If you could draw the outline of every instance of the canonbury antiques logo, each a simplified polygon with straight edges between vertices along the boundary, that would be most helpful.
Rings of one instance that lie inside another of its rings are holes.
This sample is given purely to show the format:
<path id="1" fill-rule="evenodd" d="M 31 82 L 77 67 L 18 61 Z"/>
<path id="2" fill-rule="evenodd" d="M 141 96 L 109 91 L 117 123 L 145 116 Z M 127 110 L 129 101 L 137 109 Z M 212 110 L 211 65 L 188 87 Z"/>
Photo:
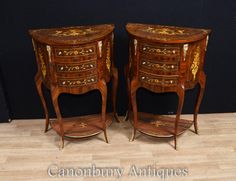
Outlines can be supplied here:
<path id="1" fill-rule="evenodd" d="M 184 177 L 188 175 L 188 169 L 186 168 L 158 168 L 154 165 L 150 165 L 142 167 L 139 167 L 135 165 L 131 165 L 129 169 L 127 170 L 128 172 L 126 173 L 124 168 L 120 167 L 98 167 L 94 164 L 93 164 L 89 167 L 60 167 L 59 165 L 53 164 L 48 167 L 47 172 L 50 177 L 58 178 L 71 177 L 102 177 L 106 178 L 109 177 L 113 177 L 118 179 L 122 177 L 122 176 L 137 177 L 158 177 L 162 179 L 164 179 L 172 177 Z"/>

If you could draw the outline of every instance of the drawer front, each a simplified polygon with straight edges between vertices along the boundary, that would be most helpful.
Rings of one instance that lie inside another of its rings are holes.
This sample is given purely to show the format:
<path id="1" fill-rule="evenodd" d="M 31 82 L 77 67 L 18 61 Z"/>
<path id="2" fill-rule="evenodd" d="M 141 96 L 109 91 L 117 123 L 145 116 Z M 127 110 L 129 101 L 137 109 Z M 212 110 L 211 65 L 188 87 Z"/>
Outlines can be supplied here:
<path id="1" fill-rule="evenodd" d="M 97 76 L 95 75 L 93 76 L 87 77 L 83 77 L 76 79 L 62 78 L 58 78 L 57 81 L 58 81 L 58 85 L 59 87 L 72 88 L 77 87 L 86 86 L 94 84 L 98 83 L 97 82 Z"/>
<path id="2" fill-rule="evenodd" d="M 147 59 L 141 59 L 140 64 L 140 70 L 143 71 L 151 72 L 162 75 L 171 74 L 171 75 L 174 74 L 178 75 L 179 66 L 179 62 L 159 62 Z"/>
<path id="3" fill-rule="evenodd" d="M 68 64 L 64 63 L 57 63 L 55 64 L 57 73 L 77 73 L 87 71 L 96 71 L 97 66 L 96 61 L 97 60 L 95 60 L 88 62 L 75 63 L 71 64 L 73 63 Z"/>
<path id="4" fill-rule="evenodd" d="M 178 76 L 161 76 L 145 73 L 147 72 L 141 72 L 140 70 L 139 77 L 139 81 L 142 83 L 146 83 L 152 85 L 167 86 L 167 87 L 170 86 L 176 86 L 178 83 Z"/>
<path id="5" fill-rule="evenodd" d="M 88 59 L 94 57 L 96 57 L 96 45 L 85 45 L 87 46 L 73 47 L 55 47 L 54 50 L 54 54 L 55 58 L 77 58 L 88 57 Z"/>
<path id="6" fill-rule="evenodd" d="M 153 61 L 162 62 L 170 61 L 171 62 L 176 62 L 180 61 L 180 57 L 181 53 L 180 47 L 176 46 L 164 45 L 160 44 L 156 45 L 142 44 L 140 46 L 141 59 L 152 59 Z"/>
<path id="7" fill-rule="evenodd" d="M 141 44 L 140 49 L 140 50 L 142 53 L 158 55 L 169 56 L 180 56 L 180 47 L 176 46 L 160 45 L 162 44 L 158 45 L 153 45 L 145 44 Z"/>

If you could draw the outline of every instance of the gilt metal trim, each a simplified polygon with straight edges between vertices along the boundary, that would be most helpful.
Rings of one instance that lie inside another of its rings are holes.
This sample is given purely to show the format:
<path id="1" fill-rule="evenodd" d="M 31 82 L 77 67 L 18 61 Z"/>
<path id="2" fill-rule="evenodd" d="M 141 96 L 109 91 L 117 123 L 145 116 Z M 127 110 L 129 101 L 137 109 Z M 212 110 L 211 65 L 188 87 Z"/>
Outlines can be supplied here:
<path id="1" fill-rule="evenodd" d="M 200 46 L 198 46 L 195 51 L 194 54 L 194 58 L 192 64 L 190 68 L 191 71 L 193 76 L 193 80 L 197 79 L 196 78 L 196 75 L 198 71 L 200 63 L 200 49 L 201 51 Z"/>
<path id="2" fill-rule="evenodd" d="M 134 39 L 134 51 L 135 57 L 137 54 L 137 45 L 138 43 L 136 39 Z"/>
<path id="3" fill-rule="evenodd" d="M 99 55 L 100 59 L 102 56 L 102 50 L 103 42 L 102 41 L 98 41 L 98 43 Z"/>
<path id="4" fill-rule="evenodd" d="M 184 62 L 186 59 L 186 57 L 188 49 L 188 44 L 184 44 L 183 46 L 184 56 Z"/>
<path id="5" fill-rule="evenodd" d="M 111 64 L 111 59 L 110 61 L 111 54 L 110 50 L 111 46 L 110 48 L 110 43 L 109 41 L 107 45 L 106 56 L 106 65 L 109 72 L 110 72 Z"/>
<path id="6" fill-rule="evenodd" d="M 48 53 L 49 61 L 50 63 L 51 61 L 51 48 L 48 44 L 46 47 Z"/>
<path id="7" fill-rule="evenodd" d="M 206 39 L 205 52 L 207 49 L 209 38 L 209 34 L 206 38 Z"/>
<path id="8" fill-rule="evenodd" d="M 38 50 L 37 50 L 40 62 L 40 68 L 44 79 L 46 76 L 47 70 L 46 69 L 46 65 L 44 60 L 44 56 L 41 48 L 39 46 Z"/>

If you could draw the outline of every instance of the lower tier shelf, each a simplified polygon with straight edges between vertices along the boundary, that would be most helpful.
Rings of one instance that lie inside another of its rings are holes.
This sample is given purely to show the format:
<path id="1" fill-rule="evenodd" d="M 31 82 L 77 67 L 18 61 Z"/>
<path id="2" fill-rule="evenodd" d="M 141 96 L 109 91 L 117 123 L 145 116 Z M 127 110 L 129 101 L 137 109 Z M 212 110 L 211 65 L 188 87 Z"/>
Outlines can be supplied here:
<path id="1" fill-rule="evenodd" d="M 137 130 L 147 135 L 157 137 L 170 137 L 174 136 L 175 128 L 175 117 L 173 117 L 158 115 L 147 113 L 139 112 L 138 115 L 138 125 Z M 177 135 L 180 135 L 191 127 L 193 123 L 194 122 L 190 120 L 180 119 L 178 123 L 178 131 Z M 131 111 L 130 116 L 130 120 L 133 125 L 133 114 Z"/>
<path id="2" fill-rule="evenodd" d="M 92 115 L 89 115 L 77 117 L 64 118 L 62 119 L 65 138 L 81 138 L 93 136 L 103 132 L 103 123 L 101 120 L 101 114 L 96 114 Z M 50 123 L 51 126 L 53 130 L 55 130 L 60 136 L 60 125 L 58 120 L 51 120 Z M 111 125 L 113 118 L 112 112 L 108 114 L 106 114 L 106 127 L 108 127 Z"/>

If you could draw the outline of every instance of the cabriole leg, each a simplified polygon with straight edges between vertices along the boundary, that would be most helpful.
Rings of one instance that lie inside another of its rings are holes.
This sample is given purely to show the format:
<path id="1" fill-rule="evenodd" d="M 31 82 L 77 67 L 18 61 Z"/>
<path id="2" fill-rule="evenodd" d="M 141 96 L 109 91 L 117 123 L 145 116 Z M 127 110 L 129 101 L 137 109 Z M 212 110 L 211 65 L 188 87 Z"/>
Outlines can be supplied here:
<path id="1" fill-rule="evenodd" d="M 117 98 L 117 94 L 118 80 L 118 70 L 114 67 L 112 67 L 113 80 L 112 85 L 112 99 L 113 113 L 114 117 L 117 122 L 121 122 L 120 121 L 117 114 L 116 110 L 117 100 L 116 102 Z"/>
<path id="2" fill-rule="evenodd" d="M 138 124 L 138 118 L 137 105 L 136 96 L 136 92 L 138 88 L 137 83 L 136 81 L 132 81 L 131 84 L 131 90 L 130 94 L 131 96 L 131 100 L 133 111 L 133 135 L 131 139 L 131 141 L 134 141 L 136 134 L 136 132 Z"/>
<path id="3" fill-rule="evenodd" d="M 178 88 L 177 92 L 178 98 L 178 106 L 175 122 L 175 126 L 174 141 L 174 146 L 177 151 L 177 141 L 178 129 L 178 125 L 180 118 L 180 114 L 181 116 L 184 100 L 185 92 L 184 85 L 180 85 Z"/>
<path id="4" fill-rule="evenodd" d="M 198 134 L 198 130 L 197 117 L 199 110 L 200 105 L 202 101 L 203 95 L 205 90 L 206 78 L 205 73 L 203 72 L 201 72 L 199 76 L 199 82 L 200 88 L 198 94 L 197 100 L 195 105 L 194 116 L 194 125 L 195 133 Z"/>
<path id="5" fill-rule="evenodd" d="M 51 91 L 51 95 L 53 104 L 57 118 L 58 122 L 59 122 L 60 130 L 61 141 L 59 146 L 60 146 L 61 149 L 65 148 L 64 147 L 64 133 L 63 122 L 59 106 L 58 99 L 59 95 L 60 95 L 57 90 L 56 91 L 55 89 Z"/>
<path id="6" fill-rule="evenodd" d="M 129 65 L 128 63 L 125 67 L 125 72 L 124 70 L 126 81 L 127 90 L 128 102 L 128 111 L 127 109 L 126 114 L 124 120 L 125 121 L 127 121 L 129 119 L 129 115 L 131 111 L 132 107 L 131 102 L 131 95 L 130 90 L 131 92 L 130 88 L 131 90 L 130 86 L 130 82 L 129 71 Z"/>
<path id="7" fill-rule="evenodd" d="M 38 93 L 40 97 L 43 107 L 45 115 L 45 128 L 44 132 L 47 132 L 48 131 L 49 123 L 49 115 L 46 102 L 45 99 L 42 88 L 42 80 L 39 73 L 37 73 L 35 77 L 35 81 Z"/>
<path id="8" fill-rule="evenodd" d="M 102 98 L 102 110 L 101 117 L 103 125 L 104 136 L 105 138 L 106 143 L 108 143 L 108 139 L 106 127 L 106 109 L 107 93 L 107 86 L 105 81 L 103 80 L 102 79 L 99 83 L 99 90 L 101 94 Z"/>

